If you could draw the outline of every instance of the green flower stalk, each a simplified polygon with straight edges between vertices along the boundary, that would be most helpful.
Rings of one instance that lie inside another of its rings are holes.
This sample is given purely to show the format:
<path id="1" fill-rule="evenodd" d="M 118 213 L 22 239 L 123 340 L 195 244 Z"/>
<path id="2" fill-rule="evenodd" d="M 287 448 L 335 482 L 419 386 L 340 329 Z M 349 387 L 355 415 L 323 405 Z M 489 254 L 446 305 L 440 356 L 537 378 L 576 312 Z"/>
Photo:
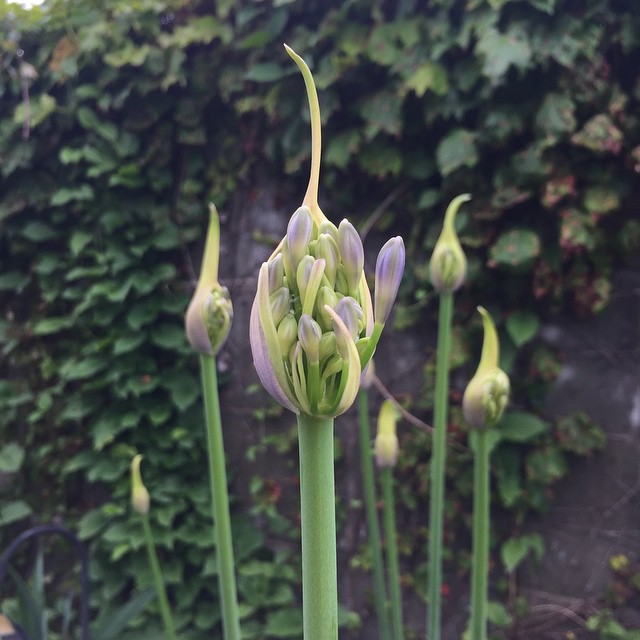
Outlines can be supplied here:
<path id="1" fill-rule="evenodd" d="M 434 425 L 430 477 L 430 496 L 427 599 L 428 603 L 427 636 L 428 640 L 441 640 L 441 609 L 442 553 L 444 495 L 444 480 L 446 461 L 446 429 L 448 414 L 449 390 L 449 363 L 451 348 L 451 330 L 453 306 L 453 292 L 463 284 L 466 273 L 466 260 L 455 230 L 455 216 L 461 204 L 470 199 L 470 195 L 464 194 L 455 198 L 447 208 L 442 232 L 434 248 L 430 263 L 430 273 L 433 286 L 440 295 L 438 330 Z"/>
<path id="2" fill-rule="evenodd" d="M 380 640 L 390 640 L 390 625 L 380 531 L 377 510 L 377 506 L 369 416 L 369 388 L 373 382 L 374 370 L 374 363 L 372 359 L 363 373 L 360 390 L 358 396 L 359 440 L 362 478 L 369 547 L 372 561 L 374 584 L 374 599 Z"/>
<path id="3" fill-rule="evenodd" d="M 405 257 L 403 240 L 399 237 L 389 240 L 379 253 L 376 269 L 376 303 L 374 307 L 364 272 L 364 248 L 356 229 L 345 219 L 336 227 L 322 212 L 317 202 L 321 149 L 321 131 L 318 98 L 312 75 L 304 60 L 285 45 L 287 51 L 300 69 L 306 86 L 311 115 L 312 152 L 310 180 L 302 204 L 290 218 L 286 235 L 259 272 L 257 290 L 250 318 L 250 340 L 255 368 L 264 387 L 279 403 L 297 415 L 300 450 L 304 636 L 306 640 L 330 640 L 337 637 L 337 591 L 333 457 L 333 419 L 347 410 L 357 397 L 362 372 L 373 355 L 401 281 Z"/>
<path id="4" fill-rule="evenodd" d="M 218 273 L 220 242 L 219 218 L 215 205 L 210 205 L 210 216 L 200 276 L 195 292 L 187 311 L 185 321 L 187 338 L 195 350 L 199 352 L 204 401 L 208 460 L 214 526 L 213 531 L 216 553 L 224 635 L 225 640 L 240 640 L 241 635 L 239 622 L 233 548 L 229 511 L 228 484 L 227 479 L 215 357 L 228 337 L 233 317 L 233 310 L 228 290 L 218 282 Z"/>
<path id="5" fill-rule="evenodd" d="M 489 545 L 490 499 L 489 460 L 490 454 L 487 432 L 499 421 L 508 402 L 510 390 L 509 378 L 499 367 L 499 343 L 495 326 L 488 312 L 482 307 L 477 308 L 483 319 L 484 337 L 480 363 L 476 372 L 466 389 L 463 398 L 463 410 L 465 418 L 472 428 L 471 434 L 471 443 L 474 454 L 474 481 L 471 609 L 471 637 L 475 640 L 487 640 L 487 616 Z"/>
<path id="6" fill-rule="evenodd" d="M 148 557 L 160 606 L 161 614 L 166 635 L 169 640 L 176 640 L 175 628 L 160 566 L 154 542 L 148 514 L 150 505 L 150 498 L 149 493 L 142 480 L 140 469 L 142 455 L 135 455 L 130 465 L 131 479 L 131 502 L 134 509 L 141 517 L 143 526 Z"/>
<path id="7" fill-rule="evenodd" d="M 397 409 L 391 400 L 384 400 L 381 406 L 378 419 L 378 428 L 375 443 L 375 453 L 377 464 L 379 468 L 383 497 L 384 528 L 387 545 L 387 555 L 389 590 L 391 597 L 391 613 L 394 640 L 401 640 L 404 636 L 400 576 L 396 535 L 395 508 L 393 469 L 397 461 L 399 448 L 396 427 L 399 414 Z"/>

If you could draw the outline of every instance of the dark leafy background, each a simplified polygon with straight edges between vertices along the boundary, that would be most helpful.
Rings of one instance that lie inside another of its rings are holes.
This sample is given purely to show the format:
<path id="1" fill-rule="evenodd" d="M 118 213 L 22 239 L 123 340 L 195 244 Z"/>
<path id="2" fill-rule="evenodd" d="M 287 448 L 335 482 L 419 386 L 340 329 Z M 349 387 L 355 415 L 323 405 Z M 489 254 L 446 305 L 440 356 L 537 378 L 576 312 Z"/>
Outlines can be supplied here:
<path id="1" fill-rule="evenodd" d="M 547 390 L 560 369 L 559 355 L 536 339 L 542 321 L 559 312 L 585 316 L 606 308 L 614 269 L 639 263 L 640 233 L 636 196 L 640 187 L 640 19 L 634 0 L 473 0 L 304 2 L 292 0 L 217 2 L 147 0 L 100 2 L 50 0 L 46 13 L 0 4 L 0 427 L 0 470 L 7 475 L 0 504 L 3 544 L 29 520 L 64 519 L 94 545 L 94 603 L 116 602 L 148 579 L 140 527 L 128 512 L 128 464 L 133 454 L 143 450 L 145 482 L 153 488 L 155 532 L 184 638 L 204 638 L 220 616 L 209 604 L 214 585 L 201 445 L 199 381 L 182 329 L 182 316 L 195 282 L 191 253 L 197 254 L 208 200 L 223 208 L 259 174 L 284 185 L 304 184 L 309 156 L 307 105 L 298 74 L 280 45 L 284 40 L 308 60 L 318 83 L 326 138 L 322 192 L 333 210 L 350 216 L 361 228 L 406 236 L 409 266 L 395 318 L 398 331 L 433 318 L 427 263 L 448 201 L 463 191 L 474 195 L 459 217 L 459 231 L 471 265 L 461 309 L 453 365 L 470 373 L 480 332 L 470 300 L 482 300 L 496 318 L 503 340 L 503 367 L 515 374 L 514 407 L 495 455 L 496 499 L 512 516 L 503 532 L 508 571 L 539 542 L 509 536 L 531 511 L 545 510 L 555 481 L 567 473 L 571 460 L 604 445 L 601 431 L 583 416 L 567 416 L 555 424 L 538 416 Z M 299 636 L 297 564 L 269 544 L 270 530 L 284 528 L 267 481 L 256 477 L 251 485 L 255 504 L 235 508 L 240 588 L 247 638 Z M 418 430 L 404 438 L 402 500 L 409 511 L 426 493 L 429 438 Z M 468 452 L 461 449 L 450 460 L 455 487 L 449 519 L 464 530 L 470 514 L 454 509 L 469 497 Z M 433 360 L 425 357 L 423 392 L 405 400 L 409 410 L 430 420 Z M 157 637 L 157 616 L 149 615 L 127 638 Z M 452 412 L 452 437 L 464 446 L 466 431 L 456 410 Z M 249 507 L 271 514 L 264 530 L 255 529 Z M 283 435 L 268 445 L 285 452 L 292 443 Z"/>

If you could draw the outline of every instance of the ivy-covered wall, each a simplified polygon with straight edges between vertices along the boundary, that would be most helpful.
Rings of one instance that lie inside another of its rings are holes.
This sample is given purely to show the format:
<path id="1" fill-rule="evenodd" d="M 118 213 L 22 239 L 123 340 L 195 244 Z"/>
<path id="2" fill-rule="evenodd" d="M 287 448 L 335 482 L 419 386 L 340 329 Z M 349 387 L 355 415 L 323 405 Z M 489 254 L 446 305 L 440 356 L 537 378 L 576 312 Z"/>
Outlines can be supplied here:
<path id="1" fill-rule="evenodd" d="M 183 335 L 182 316 L 193 289 L 209 199 L 226 215 L 258 198 L 257 179 L 269 181 L 276 206 L 293 210 L 305 187 L 310 137 L 301 80 L 281 46 L 285 41 L 308 60 L 318 83 L 325 133 L 321 198 L 325 212 L 335 221 L 349 215 L 372 242 L 391 227 L 406 238 L 409 258 L 395 329 L 431 326 L 434 314 L 426 266 L 449 199 L 464 191 L 474 196 L 459 217 L 461 237 L 470 262 L 469 280 L 459 301 L 455 362 L 462 376 L 472 370 L 479 328 L 472 316 L 477 303 L 490 307 L 503 337 L 503 365 L 515 378 L 514 405 L 496 459 L 497 501 L 519 522 L 548 504 L 550 485 L 566 473 L 571 457 L 602 445 L 600 431 L 582 417 L 543 420 L 537 415 L 559 367 L 558 354 L 537 340 L 540 323 L 559 311 L 586 316 L 606 308 L 614 269 L 637 262 L 640 239 L 637 198 L 640 187 L 640 17 L 634 0 L 400 0 L 217 2 L 150 0 L 100 2 L 51 0 L 43 12 L 0 3 L 0 471 L 8 475 L 0 490 L 0 546 L 28 522 L 61 517 L 94 543 L 95 605 L 118 600 L 148 577 L 139 525 L 128 513 L 128 465 L 133 453 L 144 453 L 143 473 L 157 506 L 151 511 L 173 600 L 188 638 L 203 638 L 219 616 L 209 603 L 215 588 L 209 538 L 197 368 Z M 255 503 L 235 505 L 241 593 L 249 637 L 296 637 L 297 564 L 288 560 L 295 545 L 272 545 L 292 527 L 276 510 L 279 487 L 256 475 L 250 487 Z M 425 500 L 429 440 L 423 431 L 406 431 L 402 499 L 410 511 Z M 402 398 L 408 409 L 427 423 L 431 416 L 433 361 L 425 344 L 418 390 Z M 457 495 L 468 496 L 464 426 L 453 411 L 454 438 L 463 448 L 451 460 Z M 254 413 L 258 426 L 279 422 L 263 397 Z M 152 615 L 130 637 L 157 637 Z M 252 282 L 235 287 L 240 306 L 253 296 Z M 227 431 L 236 466 L 244 463 L 232 430 Z M 292 444 L 281 431 L 269 446 L 285 451 Z M 464 528 L 469 516 L 451 511 L 451 522 Z M 250 361 L 233 364 L 228 383 L 234 385 L 233 369 L 249 370 Z M 256 233 L 255 240 L 269 246 L 274 238 Z M 412 537 L 405 546 L 407 558 L 418 545 Z M 222 277 L 235 275 L 222 263 Z"/>

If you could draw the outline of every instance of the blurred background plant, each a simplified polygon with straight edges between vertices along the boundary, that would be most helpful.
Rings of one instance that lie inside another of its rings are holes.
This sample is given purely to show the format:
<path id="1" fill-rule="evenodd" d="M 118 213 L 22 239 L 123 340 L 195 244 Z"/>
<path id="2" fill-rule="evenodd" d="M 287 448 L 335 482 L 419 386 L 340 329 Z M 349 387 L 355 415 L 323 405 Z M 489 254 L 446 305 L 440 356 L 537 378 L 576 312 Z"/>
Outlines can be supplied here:
<path id="1" fill-rule="evenodd" d="M 277 194 L 306 180 L 309 146 L 303 94 L 280 43 L 286 41 L 308 60 L 318 83 L 326 138 L 322 190 L 332 212 L 345 212 L 365 235 L 403 234 L 409 256 L 403 301 L 394 314 L 398 332 L 434 322 L 435 313 L 427 266 L 447 202 L 459 192 L 474 194 L 456 221 L 470 269 L 454 323 L 453 377 L 471 375 L 480 326 L 472 314 L 479 299 L 488 307 L 503 337 L 501 365 L 514 382 L 513 400 L 492 458 L 496 504 L 504 508 L 492 550 L 508 558 L 493 580 L 505 590 L 520 560 L 540 553 L 544 542 L 520 536 L 525 519 L 548 508 L 555 483 L 569 472 L 572 461 L 605 446 L 602 430 L 584 415 L 541 416 L 544 400 L 561 368 L 561 354 L 539 338 L 542 324 L 561 312 L 582 316 L 600 312 L 608 303 L 614 269 L 638 265 L 640 230 L 635 199 L 640 180 L 639 16 L 633 0 L 432 0 L 425 9 L 411 0 L 216 2 L 149 0 L 108 2 L 51 0 L 29 11 L 0 1 L 0 400 L 0 547 L 28 523 L 61 517 L 92 544 L 95 607 L 125 599 L 135 584 L 150 583 L 141 530 L 128 512 L 128 462 L 138 450 L 145 450 L 146 481 L 158 503 L 151 517 L 178 625 L 194 624 L 187 638 L 203 638 L 220 617 L 208 604 L 214 589 L 203 442 L 197 365 L 183 336 L 182 315 L 196 283 L 191 255 L 198 252 L 208 200 L 231 212 L 240 195 L 251 200 L 257 177 L 279 184 Z M 286 539 L 299 535 L 278 499 L 279 484 L 267 474 L 251 481 L 252 507 L 232 501 L 240 596 L 247 637 L 297 637 L 299 576 Z M 426 504 L 430 435 L 421 429 L 401 433 L 402 456 L 395 471 L 401 561 L 414 563 L 426 534 L 415 505 Z M 471 457 L 454 384 L 445 529 L 451 566 L 466 570 L 471 488 Z M 425 348 L 422 392 L 401 399 L 406 409 L 431 421 L 435 354 Z M 246 452 L 254 459 L 289 451 L 292 433 L 281 427 Z M 160 621 L 152 609 L 125 638 L 157 637 Z M 265 403 L 255 409 L 257 429 L 281 423 L 277 410 Z M 402 577 L 408 587 L 421 585 L 420 569 Z M 367 565 L 366 552 L 355 549 L 352 563 Z M 221 385 L 234 383 L 224 369 L 219 372 Z"/>

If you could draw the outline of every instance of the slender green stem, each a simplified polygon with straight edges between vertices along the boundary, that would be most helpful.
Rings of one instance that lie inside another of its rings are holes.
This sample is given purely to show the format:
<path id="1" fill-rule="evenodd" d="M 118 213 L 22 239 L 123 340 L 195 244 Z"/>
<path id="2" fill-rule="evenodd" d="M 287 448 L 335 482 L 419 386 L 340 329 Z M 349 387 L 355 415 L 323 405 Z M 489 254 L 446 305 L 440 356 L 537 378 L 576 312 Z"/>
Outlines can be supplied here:
<path id="1" fill-rule="evenodd" d="M 302 549 L 303 617 L 304 640 L 338 640 L 337 564 L 334 467 L 333 418 L 321 419 L 298 415 L 300 470 Z"/>
<path id="2" fill-rule="evenodd" d="M 443 514 L 444 504 L 444 480 L 446 460 L 446 429 L 448 412 L 449 380 L 449 363 L 451 347 L 451 329 L 453 302 L 453 295 L 449 291 L 440 295 L 434 418 L 434 425 L 431 466 L 430 507 L 428 555 L 428 604 L 427 639 L 432 640 L 441 640 L 441 600 L 442 566 Z"/>
<path id="3" fill-rule="evenodd" d="M 377 515 L 374 476 L 373 459 L 371 445 L 371 436 L 369 414 L 368 391 L 361 387 L 358 398 L 359 434 L 361 463 L 365 509 L 367 521 L 368 537 L 373 566 L 374 588 L 374 595 L 379 631 L 379 639 L 384 640 L 390 640 L 390 625 L 388 612 L 379 523 Z"/>
<path id="4" fill-rule="evenodd" d="M 474 486 L 473 519 L 472 566 L 471 619 L 471 637 L 475 640 L 487 640 L 487 600 L 488 578 L 490 507 L 489 474 L 489 450 L 486 431 L 474 430 L 472 434 L 474 454 Z"/>
<path id="5" fill-rule="evenodd" d="M 166 635 L 169 640 L 176 640 L 176 634 L 170 607 L 160 566 L 156 551 L 149 519 L 148 514 L 141 514 L 149 561 L 151 567 L 157 595 Z"/>
<path id="6" fill-rule="evenodd" d="M 226 471 L 215 358 L 201 353 L 200 359 L 205 408 L 208 454 L 215 541 L 224 635 L 225 640 L 240 640 L 241 635 L 239 621 L 232 540 L 229 512 Z"/>
<path id="7" fill-rule="evenodd" d="M 380 478 L 383 492 L 384 512 L 384 526 L 387 549 L 387 561 L 389 585 L 389 592 L 391 596 L 391 616 L 393 624 L 393 640 L 402 640 L 404 636 L 400 579 L 396 533 L 393 467 L 386 467 L 380 470 Z"/>

